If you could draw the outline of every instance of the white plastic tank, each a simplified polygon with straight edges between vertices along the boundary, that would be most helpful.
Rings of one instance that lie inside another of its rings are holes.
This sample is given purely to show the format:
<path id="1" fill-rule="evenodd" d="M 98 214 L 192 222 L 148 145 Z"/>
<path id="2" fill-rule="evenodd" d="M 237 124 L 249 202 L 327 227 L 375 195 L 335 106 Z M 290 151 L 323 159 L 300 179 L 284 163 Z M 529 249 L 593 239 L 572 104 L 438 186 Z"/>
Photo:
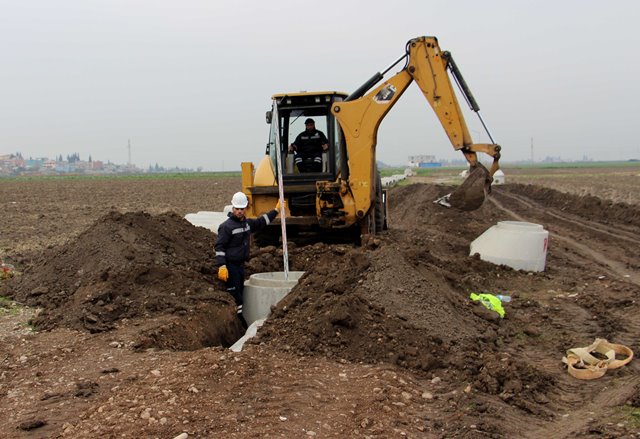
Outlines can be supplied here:
<path id="1" fill-rule="evenodd" d="M 288 279 L 285 279 L 284 272 L 274 272 L 256 273 L 251 275 L 249 279 L 245 281 L 243 295 L 243 316 L 249 326 L 256 320 L 267 318 L 270 312 L 271 306 L 275 305 L 290 292 L 304 273 L 303 271 L 293 271 L 288 273 Z"/>
<path id="2" fill-rule="evenodd" d="M 535 272 L 544 271 L 549 240 L 549 232 L 544 229 L 542 225 L 527 222 L 511 221 L 502 221 L 491 227 L 471 243 L 470 250 L 470 255 L 479 254 L 481 259 L 496 264 L 503 264 L 518 270 L 535 271 Z"/>
<path id="3" fill-rule="evenodd" d="M 503 171 L 499 169 L 494 173 L 493 178 L 493 180 L 492 184 L 498 185 L 503 184 L 505 184 L 505 175 Z"/>
<path id="4" fill-rule="evenodd" d="M 185 219 L 195 226 L 206 228 L 216 233 L 220 224 L 228 219 L 228 213 L 231 212 L 232 205 L 227 205 L 222 212 L 216 211 L 200 211 L 196 213 L 190 213 L 185 215 Z"/>

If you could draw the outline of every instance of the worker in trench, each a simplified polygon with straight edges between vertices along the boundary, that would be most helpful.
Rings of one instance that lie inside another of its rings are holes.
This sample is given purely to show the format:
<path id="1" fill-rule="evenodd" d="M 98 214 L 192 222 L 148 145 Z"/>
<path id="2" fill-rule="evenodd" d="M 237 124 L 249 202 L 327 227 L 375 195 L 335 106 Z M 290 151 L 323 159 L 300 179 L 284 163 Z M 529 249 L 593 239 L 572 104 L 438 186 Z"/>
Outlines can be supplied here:
<path id="1" fill-rule="evenodd" d="M 226 290 L 234 299 L 237 306 L 237 315 L 246 330 L 247 324 L 243 316 L 243 293 L 245 277 L 244 263 L 250 259 L 250 235 L 262 229 L 272 222 L 279 213 L 280 203 L 276 204 L 276 209 L 270 211 L 255 219 L 246 218 L 245 214 L 248 203 L 248 199 L 244 193 L 238 192 L 232 196 L 232 211 L 228 214 L 229 218 L 219 226 L 217 240 L 215 246 L 216 264 L 218 268 L 217 278 L 226 283 Z"/>

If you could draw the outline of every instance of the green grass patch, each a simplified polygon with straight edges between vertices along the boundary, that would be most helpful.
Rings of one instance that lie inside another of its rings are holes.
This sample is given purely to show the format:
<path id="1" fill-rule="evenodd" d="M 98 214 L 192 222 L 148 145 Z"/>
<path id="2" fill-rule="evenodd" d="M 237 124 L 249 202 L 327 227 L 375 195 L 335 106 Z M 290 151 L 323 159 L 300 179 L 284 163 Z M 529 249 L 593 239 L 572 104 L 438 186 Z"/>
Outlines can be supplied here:
<path id="1" fill-rule="evenodd" d="M 16 315 L 20 314 L 24 307 L 16 302 L 4 296 L 0 296 L 0 315 Z"/>
<path id="2" fill-rule="evenodd" d="M 640 429 L 640 407 L 635 407 L 628 405 L 626 405 L 621 409 L 625 419 L 629 422 L 629 426 L 635 429 Z"/>
<path id="3" fill-rule="evenodd" d="M 29 322 L 27 322 L 23 324 L 23 327 L 30 332 L 34 333 L 38 331 L 37 330 L 35 326 L 31 323 Z"/>
<path id="4" fill-rule="evenodd" d="M 399 187 L 406 186 L 414 183 L 409 179 L 403 179 L 394 184 L 394 187 Z"/>
<path id="5" fill-rule="evenodd" d="M 412 170 L 413 174 L 417 176 L 425 177 L 437 175 L 438 171 L 437 173 L 438 168 L 432 169 L 434 168 L 415 168 L 413 169 Z"/>
<path id="6" fill-rule="evenodd" d="M 456 168 L 411 168 L 413 175 L 425 177 L 430 176 L 436 176 L 440 173 L 446 173 L 450 174 L 453 173 L 457 174 Z M 381 177 L 386 177 L 394 175 L 400 175 L 404 174 L 406 168 L 395 167 L 391 168 L 380 169 L 379 172 Z"/>
<path id="7" fill-rule="evenodd" d="M 388 177 L 394 175 L 404 174 L 405 168 L 395 167 L 393 168 L 389 168 L 379 169 L 379 173 L 381 177 Z"/>

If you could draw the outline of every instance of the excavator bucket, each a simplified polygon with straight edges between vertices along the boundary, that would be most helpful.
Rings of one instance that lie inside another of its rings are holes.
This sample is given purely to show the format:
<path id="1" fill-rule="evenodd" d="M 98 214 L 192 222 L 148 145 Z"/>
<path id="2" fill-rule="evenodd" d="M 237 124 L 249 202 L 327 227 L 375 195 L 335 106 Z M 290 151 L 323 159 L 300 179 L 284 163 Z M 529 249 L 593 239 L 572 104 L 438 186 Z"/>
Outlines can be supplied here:
<path id="1" fill-rule="evenodd" d="M 472 167 L 466 180 L 453 192 L 435 201 L 437 203 L 448 207 L 452 207 L 464 211 L 470 211 L 478 209 L 483 203 L 487 195 L 490 191 L 491 184 L 493 180 L 488 170 L 482 164 L 478 163 Z"/>

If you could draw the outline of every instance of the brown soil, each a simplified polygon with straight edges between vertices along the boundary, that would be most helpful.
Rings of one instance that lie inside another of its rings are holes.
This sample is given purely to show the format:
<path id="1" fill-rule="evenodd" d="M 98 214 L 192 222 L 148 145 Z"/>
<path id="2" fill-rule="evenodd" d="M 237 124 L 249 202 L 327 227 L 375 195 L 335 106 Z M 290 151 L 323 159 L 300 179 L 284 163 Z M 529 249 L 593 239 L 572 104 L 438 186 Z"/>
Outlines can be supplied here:
<path id="1" fill-rule="evenodd" d="M 14 183 L 2 200 L 31 200 L 20 209 L 43 212 L 32 217 L 4 216 L 2 241 L 6 257 L 22 274 L 0 285 L 0 293 L 39 310 L 31 321 L 37 331 L 27 332 L 18 315 L 1 316 L 12 324 L 0 326 L 0 408 L 5 414 L 0 437 L 174 437 L 183 432 L 196 437 L 421 437 L 510 438 L 637 437 L 640 378 L 637 360 L 594 381 L 580 381 L 568 375 L 560 360 L 567 349 L 590 344 L 596 336 L 627 345 L 637 353 L 640 336 L 639 310 L 640 266 L 636 251 L 640 242 L 640 207 L 585 195 L 561 193 L 543 186 L 515 184 L 494 187 L 490 200 L 476 212 L 458 212 L 432 203 L 451 187 L 415 183 L 390 192 L 390 230 L 360 247 L 343 244 L 290 245 L 290 268 L 307 272 L 292 292 L 273 309 L 272 316 L 239 354 L 225 349 L 241 335 L 230 298 L 219 288 L 212 265 L 214 234 L 188 224 L 181 216 L 191 211 L 220 209 L 239 185 L 236 180 L 184 179 L 169 185 L 162 181 L 129 181 L 134 192 L 105 187 L 123 181 L 47 181 Z M 521 220 L 542 224 L 551 234 L 545 272 L 531 273 L 494 265 L 469 255 L 469 243 L 494 223 L 504 220 Z M 247 272 L 282 271 L 281 248 L 255 248 Z M 468 299 L 471 291 L 511 294 L 504 319 Z M 71 214 L 45 197 L 63 185 L 72 205 L 83 199 L 85 215 Z M 107 208 L 90 194 L 101 193 L 118 209 Z M 213 204 L 201 204 L 204 191 Z M 178 209 L 163 209 L 175 200 Z"/>

